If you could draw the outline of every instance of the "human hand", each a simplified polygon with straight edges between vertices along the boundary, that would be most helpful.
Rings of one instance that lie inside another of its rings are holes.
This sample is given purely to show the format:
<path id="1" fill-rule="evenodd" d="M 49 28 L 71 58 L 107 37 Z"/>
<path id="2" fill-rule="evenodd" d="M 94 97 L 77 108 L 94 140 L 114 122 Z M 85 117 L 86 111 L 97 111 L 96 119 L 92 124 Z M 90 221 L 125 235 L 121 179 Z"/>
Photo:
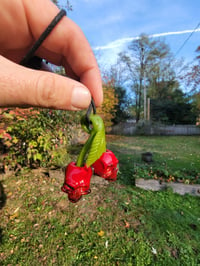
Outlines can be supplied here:
<path id="1" fill-rule="evenodd" d="M 33 1 L 27 0 L 1 0 L 0 5 L 2 11 L 0 22 L 0 106 L 36 106 L 60 109 L 76 110 L 88 107 L 92 96 L 97 106 L 101 104 L 103 99 L 101 77 L 93 52 L 80 28 L 73 22 L 69 18 L 65 17 L 59 22 L 47 38 L 36 52 L 36 55 L 56 65 L 63 66 L 68 77 L 64 77 L 53 73 L 29 69 L 18 64 L 33 44 L 39 37 L 44 30 L 58 13 L 59 9 L 49 0 L 37 0 Z"/>

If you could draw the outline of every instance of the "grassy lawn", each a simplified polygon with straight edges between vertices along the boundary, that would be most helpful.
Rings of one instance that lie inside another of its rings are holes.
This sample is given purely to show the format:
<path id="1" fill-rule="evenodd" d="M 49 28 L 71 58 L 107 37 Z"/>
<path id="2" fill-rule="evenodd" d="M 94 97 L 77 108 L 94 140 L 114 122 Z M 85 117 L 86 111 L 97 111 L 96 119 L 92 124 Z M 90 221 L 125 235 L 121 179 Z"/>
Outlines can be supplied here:
<path id="1" fill-rule="evenodd" d="M 164 165 L 168 171 L 200 171 L 200 137 L 118 137 L 108 136 L 108 145 L 116 154 L 120 161 L 120 173 L 117 183 L 108 183 L 99 177 L 94 177 L 91 182 L 92 193 L 86 196 L 76 204 L 69 203 L 66 196 L 60 189 L 63 181 L 63 173 L 58 171 L 52 171 L 48 177 L 41 169 L 32 171 L 22 171 L 19 176 L 9 174 L 0 176 L 6 197 L 6 202 L 0 202 L 0 265 L 102 265 L 135 265 L 139 266 L 148 265 L 200 265 L 200 198 L 187 195 L 183 196 L 173 194 L 170 190 L 159 192 L 145 191 L 134 187 L 134 165 L 144 167 L 141 161 L 141 152 L 151 151 L 154 155 L 154 167 Z"/>
<path id="2" fill-rule="evenodd" d="M 183 178 L 187 181 L 193 179 L 194 183 L 200 183 L 200 137 L 190 137 L 180 136 L 178 137 L 109 137 L 109 143 L 110 147 L 118 156 L 120 160 L 121 164 L 121 169 L 126 172 L 122 177 L 124 181 L 128 183 L 136 177 L 143 177 L 147 178 L 147 176 L 143 176 L 148 173 L 150 169 L 156 169 L 167 175 L 174 175 L 178 178 Z M 149 151 L 153 153 L 153 163 L 149 165 L 145 164 L 141 161 L 141 153 Z M 134 172 L 135 168 L 142 170 L 138 175 L 134 175 L 133 170 Z M 127 178 L 127 169 L 129 175 Z M 198 177 L 198 180 L 195 180 L 195 177 Z"/>

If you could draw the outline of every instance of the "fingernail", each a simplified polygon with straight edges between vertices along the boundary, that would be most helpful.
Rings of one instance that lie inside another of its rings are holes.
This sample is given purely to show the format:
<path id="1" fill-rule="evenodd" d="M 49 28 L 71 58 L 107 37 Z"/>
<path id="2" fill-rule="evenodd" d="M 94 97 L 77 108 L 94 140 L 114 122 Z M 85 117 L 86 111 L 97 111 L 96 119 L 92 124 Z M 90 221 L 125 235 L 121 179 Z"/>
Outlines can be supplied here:
<path id="1" fill-rule="evenodd" d="M 91 95 L 88 89 L 84 87 L 79 86 L 81 87 L 76 87 L 73 89 L 71 103 L 74 108 L 83 109 L 88 107 L 90 103 L 91 99 Z"/>

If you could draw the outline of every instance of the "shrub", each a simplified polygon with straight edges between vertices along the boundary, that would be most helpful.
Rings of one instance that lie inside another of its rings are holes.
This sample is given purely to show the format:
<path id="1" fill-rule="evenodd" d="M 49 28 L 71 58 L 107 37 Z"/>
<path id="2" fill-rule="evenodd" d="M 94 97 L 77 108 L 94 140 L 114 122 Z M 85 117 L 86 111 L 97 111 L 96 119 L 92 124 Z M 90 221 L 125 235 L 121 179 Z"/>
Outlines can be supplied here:
<path id="1" fill-rule="evenodd" d="M 69 132 L 72 125 L 78 121 L 80 114 L 74 114 L 62 111 L 40 110 L 32 108 L 26 109 L 14 108 L 16 109 L 6 109 L 0 109 L 1 126 L 0 133 L 0 139 L 3 144 L 5 153 L 3 159 L 5 165 L 9 165 L 13 168 L 24 167 L 35 167 L 42 166 L 46 167 L 53 166 L 62 166 L 68 160 L 67 145 L 70 136 Z"/>

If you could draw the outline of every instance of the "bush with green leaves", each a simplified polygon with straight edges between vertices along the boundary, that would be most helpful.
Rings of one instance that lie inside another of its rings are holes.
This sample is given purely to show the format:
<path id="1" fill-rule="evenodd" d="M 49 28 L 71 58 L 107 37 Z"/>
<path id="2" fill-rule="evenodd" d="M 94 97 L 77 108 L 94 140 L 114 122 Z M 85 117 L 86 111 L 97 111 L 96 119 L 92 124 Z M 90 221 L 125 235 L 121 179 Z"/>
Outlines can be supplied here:
<path id="1" fill-rule="evenodd" d="M 26 167 L 36 167 L 41 166 L 45 167 L 54 166 L 63 166 L 68 162 L 69 158 L 68 159 L 67 145 L 71 137 L 70 130 L 79 120 L 81 114 L 62 111 L 40 110 L 32 108 L 26 109 L 14 108 L 16 109 L 6 109 L 0 109 L 0 117 L 1 121 L 0 140 L 4 148 L 4 154 L 3 159 L 5 166 L 9 165 L 13 168 Z"/>

